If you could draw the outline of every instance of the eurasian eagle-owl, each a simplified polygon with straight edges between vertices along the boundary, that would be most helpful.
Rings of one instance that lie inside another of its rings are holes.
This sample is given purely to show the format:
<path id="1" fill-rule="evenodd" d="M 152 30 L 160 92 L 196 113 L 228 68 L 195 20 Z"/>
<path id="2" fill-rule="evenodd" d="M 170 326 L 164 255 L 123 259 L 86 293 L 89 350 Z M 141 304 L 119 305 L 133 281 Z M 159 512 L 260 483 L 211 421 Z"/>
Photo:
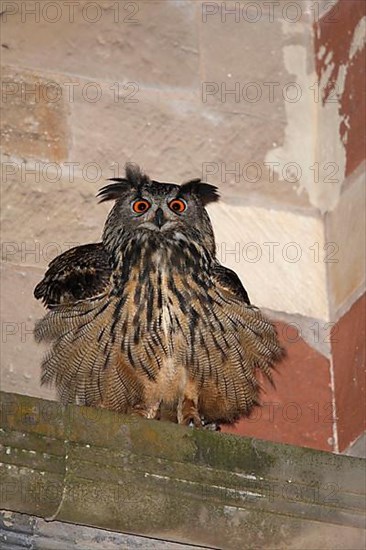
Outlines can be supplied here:
<path id="1" fill-rule="evenodd" d="M 274 327 L 251 302 L 237 275 L 231 270 L 220 265 L 216 257 L 214 234 L 205 206 L 218 199 L 217 188 L 197 179 L 181 185 L 152 181 L 135 166 L 126 165 L 126 178 L 119 178 L 99 191 L 100 201 L 115 200 L 105 225 L 102 242 L 77 247 L 62 254 L 52 261 L 44 278 L 35 288 L 35 296 L 42 299 L 51 310 L 35 326 L 36 341 L 50 342 L 53 346 L 42 362 L 42 383 L 55 385 L 62 402 L 104 407 L 124 413 L 136 412 L 149 418 L 158 417 L 163 409 L 171 411 L 175 421 L 200 427 L 204 418 L 204 423 L 231 423 L 248 414 L 258 402 L 259 385 L 255 372 L 260 368 L 271 380 L 271 369 L 282 353 Z"/>

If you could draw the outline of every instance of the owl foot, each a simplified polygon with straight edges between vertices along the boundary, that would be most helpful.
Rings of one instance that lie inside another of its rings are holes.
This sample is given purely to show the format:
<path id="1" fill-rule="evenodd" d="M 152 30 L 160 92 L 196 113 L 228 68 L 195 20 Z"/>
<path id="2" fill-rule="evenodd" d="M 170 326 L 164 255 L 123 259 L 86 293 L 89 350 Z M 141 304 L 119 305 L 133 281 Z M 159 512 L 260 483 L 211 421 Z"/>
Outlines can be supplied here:
<path id="1" fill-rule="evenodd" d="M 212 422 L 206 421 L 202 416 L 201 419 L 202 428 L 211 431 L 221 431 L 221 427 L 216 422 Z"/>
<path id="2" fill-rule="evenodd" d="M 177 415 L 178 423 L 181 424 L 192 427 L 201 428 L 202 426 L 201 420 L 198 412 L 196 403 L 193 399 L 189 399 L 185 397 L 179 402 L 177 411 Z"/>
<path id="3" fill-rule="evenodd" d="M 136 405 L 133 410 L 133 413 L 148 419 L 152 419 L 156 418 L 160 404 L 160 401 L 152 406 L 148 407 L 141 405 Z"/>
<path id="4" fill-rule="evenodd" d="M 202 426 L 201 421 L 197 420 L 197 418 L 189 417 L 191 418 L 184 419 L 184 422 L 183 420 L 182 424 L 192 428 L 202 428 Z"/>

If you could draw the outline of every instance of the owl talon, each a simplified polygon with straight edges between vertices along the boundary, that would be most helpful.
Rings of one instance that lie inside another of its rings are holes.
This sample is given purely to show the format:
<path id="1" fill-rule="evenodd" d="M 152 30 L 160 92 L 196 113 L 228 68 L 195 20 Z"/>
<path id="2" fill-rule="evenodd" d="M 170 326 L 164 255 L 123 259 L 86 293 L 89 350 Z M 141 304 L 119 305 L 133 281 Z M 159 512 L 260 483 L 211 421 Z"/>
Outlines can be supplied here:
<path id="1" fill-rule="evenodd" d="M 201 423 L 199 422 L 195 419 L 192 418 L 188 420 L 186 424 L 188 427 L 193 428 L 201 429 L 202 427 Z"/>
<path id="2" fill-rule="evenodd" d="M 210 422 L 204 419 L 204 417 L 201 417 L 201 420 L 202 428 L 211 431 L 221 431 L 221 429 L 220 425 L 215 422 Z"/>

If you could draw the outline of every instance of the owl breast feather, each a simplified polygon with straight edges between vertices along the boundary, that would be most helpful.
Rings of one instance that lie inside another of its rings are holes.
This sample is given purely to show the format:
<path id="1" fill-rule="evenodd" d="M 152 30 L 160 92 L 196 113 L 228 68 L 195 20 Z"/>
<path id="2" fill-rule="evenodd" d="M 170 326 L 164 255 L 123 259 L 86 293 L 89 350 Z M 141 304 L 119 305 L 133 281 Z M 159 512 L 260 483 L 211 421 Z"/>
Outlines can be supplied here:
<path id="1" fill-rule="evenodd" d="M 209 304 L 210 300 L 207 291 L 212 284 L 209 274 L 210 256 L 206 250 L 201 251 L 198 245 L 188 244 L 184 237 L 179 235 L 171 238 L 157 239 L 153 233 L 150 239 L 142 239 L 133 245 L 129 245 L 122 255 L 114 277 L 114 287 L 110 293 L 119 295 L 123 305 L 119 308 L 120 319 L 125 318 L 122 324 L 129 331 L 125 333 L 127 348 L 131 339 L 136 345 L 149 334 L 158 341 L 163 343 L 163 350 L 174 353 L 174 340 L 178 335 L 181 342 L 182 333 L 187 340 L 190 329 L 193 325 L 198 314 L 196 307 L 203 303 Z"/>

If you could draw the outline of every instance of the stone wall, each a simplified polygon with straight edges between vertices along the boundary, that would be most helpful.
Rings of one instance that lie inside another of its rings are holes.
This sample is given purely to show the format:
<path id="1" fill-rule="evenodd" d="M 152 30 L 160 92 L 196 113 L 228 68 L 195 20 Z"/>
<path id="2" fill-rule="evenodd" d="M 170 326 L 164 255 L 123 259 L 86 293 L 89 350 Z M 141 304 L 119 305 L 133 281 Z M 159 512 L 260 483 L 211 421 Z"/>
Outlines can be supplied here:
<path id="1" fill-rule="evenodd" d="M 239 273 L 253 302 L 266 310 L 276 322 L 288 354 L 276 376 L 276 390 L 265 387 L 263 407 L 229 431 L 333 451 L 342 450 L 364 430 L 364 314 L 364 153 L 365 149 L 364 112 L 365 3 L 359 0 L 276 2 L 204 2 L 196 0 L 39 2 L 2 1 L 2 293 L 2 389 L 49 398 L 54 393 L 39 386 L 39 363 L 43 351 L 32 340 L 32 324 L 44 311 L 31 294 L 51 258 L 75 244 L 99 241 L 108 208 L 95 202 L 94 194 L 107 178 L 123 173 L 125 161 L 137 162 L 155 179 L 180 182 L 198 176 L 219 186 L 223 200 L 209 209 L 216 231 L 219 260 Z"/>

